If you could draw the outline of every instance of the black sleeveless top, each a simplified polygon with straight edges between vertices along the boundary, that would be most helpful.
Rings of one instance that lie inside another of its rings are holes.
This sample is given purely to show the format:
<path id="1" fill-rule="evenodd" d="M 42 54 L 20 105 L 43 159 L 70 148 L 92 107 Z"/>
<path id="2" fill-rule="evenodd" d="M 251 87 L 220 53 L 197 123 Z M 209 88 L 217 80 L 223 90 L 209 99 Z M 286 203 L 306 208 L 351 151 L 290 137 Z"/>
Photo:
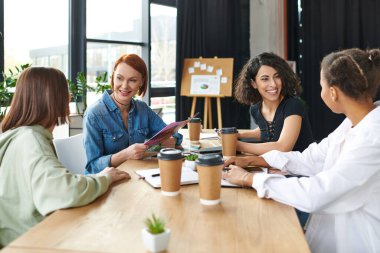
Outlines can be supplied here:
<path id="1" fill-rule="evenodd" d="M 267 122 L 261 113 L 262 101 L 255 104 L 250 107 L 250 113 L 260 129 L 260 141 L 265 142 L 273 142 L 278 141 L 280 135 L 283 128 L 284 120 L 289 116 L 294 115 L 298 115 L 302 117 L 301 130 L 298 138 L 292 151 L 299 151 L 301 152 L 305 149 L 314 141 L 313 139 L 311 127 L 306 110 L 305 105 L 303 101 L 297 97 L 285 97 L 281 102 L 276 111 L 272 122 Z"/>

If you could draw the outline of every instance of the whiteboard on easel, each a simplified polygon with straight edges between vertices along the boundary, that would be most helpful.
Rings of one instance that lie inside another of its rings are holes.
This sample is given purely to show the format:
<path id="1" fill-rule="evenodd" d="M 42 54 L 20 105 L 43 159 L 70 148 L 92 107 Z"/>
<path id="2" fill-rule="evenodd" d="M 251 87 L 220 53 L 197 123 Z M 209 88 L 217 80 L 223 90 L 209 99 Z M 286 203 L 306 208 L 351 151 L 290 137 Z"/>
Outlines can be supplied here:
<path id="1" fill-rule="evenodd" d="M 184 62 L 183 73 L 182 71 L 181 94 L 182 96 L 205 97 L 219 97 L 232 96 L 233 67 L 233 58 L 187 58 Z"/>
<path id="2" fill-rule="evenodd" d="M 219 95 L 220 93 L 220 77 L 216 75 L 192 75 L 191 78 L 190 91 L 190 95 Z"/>

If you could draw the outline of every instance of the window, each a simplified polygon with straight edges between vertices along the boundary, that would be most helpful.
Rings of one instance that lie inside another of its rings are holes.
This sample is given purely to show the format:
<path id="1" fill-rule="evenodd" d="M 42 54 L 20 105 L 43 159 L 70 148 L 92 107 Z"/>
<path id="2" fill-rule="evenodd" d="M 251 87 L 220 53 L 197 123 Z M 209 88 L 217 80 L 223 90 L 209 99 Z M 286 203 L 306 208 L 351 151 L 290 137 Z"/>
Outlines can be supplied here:
<path id="1" fill-rule="evenodd" d="M 151 72 L 150 76 L 151 80 L 151 108 L 162 108 L 162 117 L 165 122 L 168 123 L 175 121 L 175 97 L 176 75 L 176 26 L 177 8 L 153 3 L 150 5 L 151 25 Z"/>
<path id="2" fill-rule="evenodd" d="M 134 53 L 141 56 L 147 65 L 149 65 L 149 60 L 143 57 L 143 47 L 147 52 L 147 40 L 144 44 L 143 6 L 144 4 L 142 0 L 109 0 L 105 2 L 102 0 L 87 0 L 86 5 L 86 15 L 87 51 L 86 55 L 87 67 L 87 81 L 89 85 L 94 85 L 95 78 L 100 74 L 107 72 L 109 79 L 113 70 L 114 62 L 123 54 Z M 87 100 L 89 105 L 97 100 L 102 95 L 88 92 Z"/>
<path id="3" fill-rule="evenodd" d="M 23 64 L 30 63 L 34 66 L 54 67 L 60 69 L 67 75 L 68 71 L 68 20 L 69 16 L 68 7 L 68 0 L 57 0 L 53 1 L 49 0 L 4 0 L 4 69 L 6 73 L 10 69 Z"/>
<path id="4" fill-rule="evenodd" d="M 0 0 L 0 15 L 4 15 L 4 30 L 0 19 L 1 40 L 4 35 L 4 44 L 0 41 L 1 52 L 0 71 L 7 70 L 21 64 L 30 63 L 34 66 L 50 66 L 62 70 L 69 80 L 75 78 L 77 73 L 81 71 L 87 71 L 87 81 L 89 85 L 94 84 L 95 77 L 106 71 L 109 77 L 112 72 L 114 61 L 122 54 L 135 53 L 141 56 L 148 66 L 149 72 L 149 91 L 143 100 L 154 108 L 162 108 L 164 122 L 170 123 L 175 120 L 175 99 L 176 35 L 176 0 L 88 0 L 84 2 L 75 0 Z M 88 106 L 102 95 L 89 92 L 87 100 Z M 80 48 L 85 45 L 86 51 Z M 74 33 L 68 29 L 75 29 Z"/>
<path id="5" fill-rule="evenodd" d="M 2 55 L 4 62 L 4 73 L 9 74 L 8 69 L 15 70 L 15 66 L 19 66 L 28 63 L 34 66 L 52 67 L 60 69 L 68 77 L 68 43 L 69 4 L 69 0 L 32 0 L 3 0 L 0 4 L 4 4 L 4 13 L 0 13 L 0 15 L 4 15 L 4 56 Z M 55 129 L 54 134 L 55 137 L 64 137 L 68 135 L 68 131 L 67 126 L 62 126 Z"/>
<path id="6" fill-rule="evenodd" d="M 87 0 L 86 3 L 87 31 L 87 38 L 92 39 L 119 41 L 142 42 L 142 0 Z"/>

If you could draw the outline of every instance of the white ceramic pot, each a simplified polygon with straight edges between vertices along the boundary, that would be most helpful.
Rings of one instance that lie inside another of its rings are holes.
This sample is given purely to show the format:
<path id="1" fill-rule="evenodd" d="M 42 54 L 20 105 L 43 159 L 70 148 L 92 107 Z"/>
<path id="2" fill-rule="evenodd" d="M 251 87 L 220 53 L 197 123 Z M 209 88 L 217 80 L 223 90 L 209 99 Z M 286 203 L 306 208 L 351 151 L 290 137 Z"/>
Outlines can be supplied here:
<path id="1" fill-rule="evenodd" d="M 184 163 L 184 167 L 190 168 L 191 169 L 195 171 L 196 170 L 196 166 L 195 161 L 193 161 L 185 160 Z"/>
<path id="2" fill-rule="evenodd" d="M 152 252 L 160 252 L 166 250 L 168 246 L 170 237 L 170 229 L 166 229 L 163 233 L 157 234 L 151 234 L 146 228 L 142 228 L 142 236 L 144 244 L 147 249 Z"/>

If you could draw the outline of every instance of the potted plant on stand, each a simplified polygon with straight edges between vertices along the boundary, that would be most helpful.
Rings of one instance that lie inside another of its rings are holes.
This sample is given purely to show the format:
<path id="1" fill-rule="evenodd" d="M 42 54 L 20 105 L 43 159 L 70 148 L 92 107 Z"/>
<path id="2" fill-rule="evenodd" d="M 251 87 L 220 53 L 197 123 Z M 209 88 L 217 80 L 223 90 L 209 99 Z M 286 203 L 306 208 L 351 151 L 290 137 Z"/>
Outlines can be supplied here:
<path id="1" fill-rule="evenodd" d="M 71 81 L 72 80 L 67 80 L 71 97 L 71 101 L 75 103 L 75 112 L 71 112 L 69 118 L 70 119 L 69 124 L 69 136 L 81 133 L 83 128 L 83 115 L 87 107 L 87 102 L 86 91 L 91 88 L 87 86 L 86 74 L 82 72 L 78 72 L 75 82 Z"/>
<path id="2" fill-rule="evenodd" d="M 77 74 L 76 81 L 74 82 L 70 80 L 67 80 L 68 82 L 71 99 L 75 104 L 76 112 L 72 114 L 84 115 L 83 114 L 87 107 L 86 91 L 87 89 L 91 90 L 91 87 L 87 86 L 87 84 L 86 75 L 82 72 L 78 72 Z"/>
<path id="3" fill-rule="evenodd" d="M 152 213 L 152 217 L 145 220 L 146 227 L 142 229 L 142 236 L 144 244 L 147 249 L 152 252 L 159 252 L 163 251 L 167 249 L 170 237 L 170 231 L 169 229 L 165 229 L 165 223 L 162 219 L 157 217 L 153 214 Z"/>
<path id="4" fill-rule="evenodd" d="M 71 101 L 75 103 L 75 112 L 70 114 L 69 135 L 71 136 L 82 132 L 83 126 L 83 117 L 84 113 L 87 108 L 87 91 L 92 91 L 97 94 L 102 93 L 106 90 L 111 89 L 110 85 L 107 81 L 107 72 L 104 72 L 95 78 L 95 88 L 87 84 L 86 74 L 82 72 L 78 72 L 76 78 L 75 82 L 71 81 L 72 80 L 67 80 L 71 97 Z"/>

